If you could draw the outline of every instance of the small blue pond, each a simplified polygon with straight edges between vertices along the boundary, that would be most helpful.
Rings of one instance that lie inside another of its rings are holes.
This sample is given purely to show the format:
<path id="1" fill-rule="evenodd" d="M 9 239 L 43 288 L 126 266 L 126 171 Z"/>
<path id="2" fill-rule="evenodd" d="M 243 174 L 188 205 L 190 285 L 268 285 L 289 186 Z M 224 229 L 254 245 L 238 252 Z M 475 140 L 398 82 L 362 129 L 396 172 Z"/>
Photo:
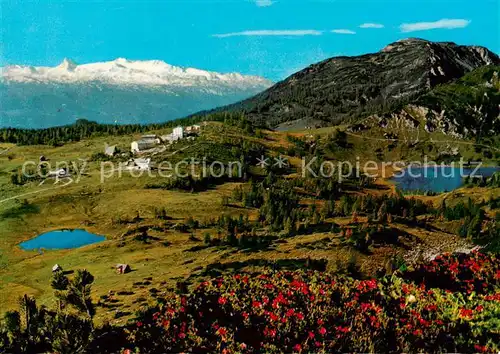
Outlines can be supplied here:
<path id="1" fill-rule="evenodd" d="M 494 173 L 500 171 L 500 167 L 483 167 L 479 169 L 473 174 L 476 168 L 444 167 L 440 166 L 436 167 L 428 166 L 430 167 L 413 167 L 397 173 L 392 179 L 400 190 L 407 191 L 429 191 L 437 193 L 448 192 L 456 189 L 460 187 L 464 184 L 464 178 L 470 175 L 478 177 L 480 176 L 489 177 Z"/>
<path id="2" fill-rule="evenodd" d="M 40 235 L 30 240 L 20 243 L 20 247 L 25 250 L 46 249 L 46 250 L 67 249 L 71 249 L 80 247 L 91 244 L 100 242 L 105 240 L 104 236 L 95 235 L 83 230 L 75 229 L 77 230 L 60 230 L 48 232 Z"/>

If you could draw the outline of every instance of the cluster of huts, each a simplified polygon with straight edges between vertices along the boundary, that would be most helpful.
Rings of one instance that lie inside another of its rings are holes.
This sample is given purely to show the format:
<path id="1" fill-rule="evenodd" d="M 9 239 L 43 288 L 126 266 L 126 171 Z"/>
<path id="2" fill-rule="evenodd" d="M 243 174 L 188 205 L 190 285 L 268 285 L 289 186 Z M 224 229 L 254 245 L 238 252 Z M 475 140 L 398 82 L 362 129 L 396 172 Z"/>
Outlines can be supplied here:
<path id="1" fill-rule="evenodd" d="M 137 155 L 150 152 L 154 155 L 154 154 L 162 151 L 162 149 L 166 149 L 165 145 L 173 143 L 183 139 L 193 140 L 197 134 L 198 135 L 201 129 L 201 125 L 194 125 L 186 127 L 178 126 L 173 129 L 172 133 L 165 135 L 159 136 L 155 134 L 143 135 L 139 140 L 131 142 L 131 152 Z M 123 168 L 131 170 L 147 170 L 151 169 L 151 158 L 138 157 L 131 159 L 124 164 Z M 116 147 L 105 144 L 104 150 L 104 154 L 111 157 L 115 155 L 118 151 Z M 205 121 L 204 125 L 208 124 Z"/>
<path id="2" fill-rule="evenodd" d="M 196 134 L 198 134 L 201 128 L 199 125 L 193 125 L 185 128 L 181 126 L 175 127 L 171 133 L 166 135 L 161 136 L 155 135 L 143 135 L 139 140 L 131 142 L 131 152 L 135 154 L 152 149 L 161 144 L 171 144 L 182 139 L 191 137 Z"/>

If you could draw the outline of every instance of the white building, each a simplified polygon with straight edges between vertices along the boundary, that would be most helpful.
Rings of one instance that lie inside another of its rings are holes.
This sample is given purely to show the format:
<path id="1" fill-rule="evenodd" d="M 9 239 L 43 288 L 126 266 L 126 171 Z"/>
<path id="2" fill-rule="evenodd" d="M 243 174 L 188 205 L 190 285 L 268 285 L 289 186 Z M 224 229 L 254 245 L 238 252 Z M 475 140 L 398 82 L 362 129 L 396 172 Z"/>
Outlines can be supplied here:
<path id="1" fill-rule="evenodd" d="M 147 170 L 151 169 L 151 160 L 150 158 L 146 159 L 140 158 L 136 158 L 138 159 L 132 159 L 127 162 L 125 166 L 127 169 L 134 170 Z"/>
<path id="2" fill-rule="evenodd" d="M 177 139 L 175 140 L 182 139 L 183 139 L 184 135 L 184 128 L 181 126 L 177 126 L 179 127 L 174 128 L 172 134 L 173 137 Z"/>
<path id="3" fill-rule="evenodd" d="M 132 153 L 136 153 L 153 148 L 154 147 L 159 144 L 159 139 L 140 139 L 140 140 L 132 142 L 131 145 L 131 151 Z"/>
<path id="4" fill-rule="evenodd" d="M 111 157 L 115 155 L 116 153 L 116 146 L 110 146 L 106 143 L 105 142 L 104 154 Z"/>
<path id="5" fill-rule="evenodd" d="M 184 138 L 184 128 L 181 126 L 177 126 L 179 127 L 174 128 L 172 133 L 162 136 L 161 139 L 162 141 L 171 143 L 182 139 Z"/>
<path id="6" fill-rule="evenodd" d="M 132 153 L 137 153 L 146 150 L 154 148 L 157 145 L 161 143 L 161 141 L 160 137 L 155 134 L 150 134 L 148 135 L 144 135 L 137 141 L 132 142 L 131 145 L 131 149 Z"/>

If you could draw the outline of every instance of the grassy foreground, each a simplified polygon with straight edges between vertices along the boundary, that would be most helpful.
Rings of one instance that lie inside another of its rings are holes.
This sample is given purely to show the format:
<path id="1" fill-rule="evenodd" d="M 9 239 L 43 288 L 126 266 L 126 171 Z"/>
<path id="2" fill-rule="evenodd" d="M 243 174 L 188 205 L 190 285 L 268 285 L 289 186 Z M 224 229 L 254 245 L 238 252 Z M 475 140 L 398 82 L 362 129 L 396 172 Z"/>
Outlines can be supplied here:
<path id="1" fill-rule="evenodd" d="M 317 353 L 344 352 L 465 352 L 495 353 L 499 350 L 500 322 L 500 260 L 496 257 L 473 252 L 469 254 L 439 256 L 429 262 L 418 263 L 413 267 L 377 278 L 355 279 L 345 275 L 310 270 L 298 271 L 268 271 L 221 276 L 202 282 L 192 291 L 179 285 L 176 295 L 160 298 L 155 306 L 145 308 L 126 326 L 92 325 L 94 306 L 89 295 L 94 278 L 87 271 L 78 271 L 69 282 L 62 272 L 54 275 L 52 283 L 59 306 L 58 310 L 39 307 L 34 300 L 26 297 L 20 303 L 24 319 L 14 310 L 5 316 L 5 325 L 0 327 L 0 347 L 9 352 L 119 352 L 123 353 L 192 352 L 250 353 L 259 352 L 313 352 Z M 90 317 L 80 317 L 62 304 L 69 305 Z"/>
<path id="2" fill-rule="evenodd" d="M 122 151 L 127 151 L 129 144 L 137 135 L 113 137 L 95 137 L 57 147 L 1 145 L 8 151 L 0 156 L 0 187 L 2 198 L 0 207 L 0 312 L 17 308 L 19 298 L 25 294 L 35 296 L 39 303 L 49 306 L 54 305 L 53 291 L 50 287 L 51 269 L 56 262 L 68 271 L 85 268 L 94 275 L 96 280 L 92 288 L 92 298 L 98 302 L 96 321 L 100 323 L 124 324 L 140 309 L 155 303 L 153 293 L 163 296 L 172 293 L 178 280 L 192 282 L 232 272 L 265 270 L 270 267 L 294 270 L 306 267 L 310 259 L 322 261 L 328 271 L 341 272 L 354 264 L 362 274 L 371 275 L 394 259 L 404 259 L 409 262 L 433 254 L 471 248 L 471 241 L 456 237 L 457 222 L 442 220 L 431 215 L 417 215 L 412 223 L 403 217 L 387 220 L 383 231 L 397 236 L 394 242 L 375 242 L 365 251 L 345 240 L 345 231 L 371 221 L 368 213 L 353 216 L 349 213 L 327 212 L 315 221 L 315 215 L 330 201 L 305 187 L 293 187 L 300 197 L 296 209 L 302 211 L 296 226 L 308 232 L 296 232 L 290 237 L 260 221 L 260 210 L 234 198 L 235 189 L 248 187 L 248 181 L 228 181 L 194 192 L 175 189 L 149 188 L 150 184 L 159 185 L 165 181 L 156 174 L 135 178 L 126 174 L 111 177 L 102 182 L 100 177 L 100 161 L 95 155 L 103 149 L 104 143 L 117 144 Z M 155 159 L 175 162 L 193 156 L 218 155 L 226 159 L 239 158 L 242 151 L 252 151 L 257 157 L 261 152 L 269 156 L 285 155 L 292 165 L 280 174 L 284 181 L 299 179 L 300 158 L 314 150 L 307 137 L 317 132 L 289 134 L 264 131 L 249 133 L 237 126 L 212 123 L 191 147 L 185 142 L 173 147 Z M 25 161 L 38 161 L 40 154 L 48 157 L 52 166 L 63 161 L 87 161 L 86 172 L 77 183 L 68 184 L 34 181 L 21 185 L 11 184 L 11 176 Z M 41 233 L 64 228 L 83 228 L 93 233 L 106 236 L 105 242 L 73 250 L 53 251 L 22 251 L 17 244 Z M 226 230 L 212 220 L 222 216 L 237 219 L 247 219 L 258 236 L 270 236 L 271 241 L 258 247 L 243 247 L 228 243 L 206 243 L 206 234 L 216 240 L 224 239 Z M 357 153 L 366 161 L 375 153 L 357 142 L 356 137 L 348 137 L 348 147 L 330 147 L 337 141 L 331 136 L 332 130 L 317 131 L 325 146 L 322 152 L 325 158 L 334 160 Z M 439 206 L 444 198 L 455 203 L 470 197 L 477 203 L 500 197 L 499 189 L 476 187 L 434 197 L 414 197 L 434 206 Z M 379 180 L 362 188 L 345 185 L 342 193 L 351 196 L 381 196 L 393 193 L 394 189 L 387 181 Z M 122 275 L 115 274 L 114 266 L 118 263 L 130 263 L 133 272 Z M 249 175 L 255 179 L 263 179 L 265 172 L 251 165 Z M 391 156 L 396 153 L 385 142 L 378 147 Z M 163 209 L 167 218 L 158 218 L 158 209 Z M 339 196 L 332 205 L 339 206 Z M 170 130 L 156 131 L 161 134 Z"/>

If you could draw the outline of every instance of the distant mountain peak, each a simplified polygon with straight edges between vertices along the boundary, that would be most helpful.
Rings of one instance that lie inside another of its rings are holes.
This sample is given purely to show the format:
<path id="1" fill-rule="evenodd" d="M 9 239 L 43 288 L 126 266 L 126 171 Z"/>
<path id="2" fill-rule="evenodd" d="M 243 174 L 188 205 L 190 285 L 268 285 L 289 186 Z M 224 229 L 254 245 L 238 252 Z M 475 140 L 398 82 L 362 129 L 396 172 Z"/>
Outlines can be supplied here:
<path id="1" fill-rule="evenodd" d="M 64 60 L 55 68 L 63 69 L 61 70 L 73 71 L 78 66 L 77 63 L 70 59 L 66 58 L 62 59 Z"/>
<path id="2" fill-rule="evenodd" d="M 45 82 L 68 83 L 102 82 L 110 84 L 123 85 L 139 85 L 181 87 L 199 87 L 217 90 L 231 88 L 243 89 L 248 88 L 265 89 L 272 85 L 271 81 L 261 77 L 244 75 L 237 73 L 221 73 L 192 68 L 177 67 L 160 60 L 130 60 L 123 58 L 118 58 L 112 61 L 91 63 L 78 65 L 72 60 L 66 58 L 56 67 L 39 67 L 16 65 L 5 67 L 0 71 L 3 81 L 26 82 Z"/>

